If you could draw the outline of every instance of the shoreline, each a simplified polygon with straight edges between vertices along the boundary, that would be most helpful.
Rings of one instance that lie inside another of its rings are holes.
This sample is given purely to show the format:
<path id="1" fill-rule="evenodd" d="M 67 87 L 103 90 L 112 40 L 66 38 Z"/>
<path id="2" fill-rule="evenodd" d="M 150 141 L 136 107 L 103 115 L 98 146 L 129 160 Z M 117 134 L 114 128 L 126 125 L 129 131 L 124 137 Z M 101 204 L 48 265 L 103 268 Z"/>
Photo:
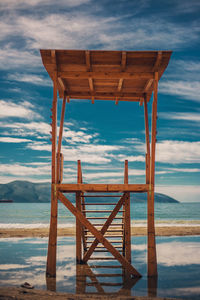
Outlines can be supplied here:
<path id="1" fill-rule="evenodd" d="M 48 227 L 44 227 L 42 228 L 0 228 L 0 238 L 12 238 L 16 237 L 20 238 L 29 237 L 38 237 L 42 238 L 44 237 L 48 237 L 49 229 Z M 156 236 L 179 236 L 196 235 L 200 235 L 200 226 L 193 226 L 195 225 L 189 226 L 174 226 L 170 225 L 172 226 L 157 226 L 156 229 Z M 147 228 L 142 226 L 140 226 L 135 227 L 131 227 L 131 235 L 134 236 L 143 236 L 147 235 Z M 68 228 L 58 228 L 58 232 L 57 233 L 59 237 L 64 236 L 75 236 L 75 227 L 72 227 Z"/>

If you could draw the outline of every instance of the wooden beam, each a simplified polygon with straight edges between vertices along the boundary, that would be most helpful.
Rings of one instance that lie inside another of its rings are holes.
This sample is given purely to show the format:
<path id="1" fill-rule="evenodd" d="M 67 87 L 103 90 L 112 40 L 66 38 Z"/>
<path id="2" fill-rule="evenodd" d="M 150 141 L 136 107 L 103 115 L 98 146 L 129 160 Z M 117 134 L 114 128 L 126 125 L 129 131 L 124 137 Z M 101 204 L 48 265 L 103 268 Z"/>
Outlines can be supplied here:
<path id="1" fill-rule="evenodd" d="M 122 206 L 126 198 L 124 195 L 120 198 L 120 199 L 110 215 L 103 226 L 100 231 L 102 235 L 104 235 L 112 222 Z M 89 249 L 86 253 L 83 258 L 83 262 L 87 262 L 91 256 L 99 242 L 97 238 L 93 241 L 93 242 Z"/>
<path id="2" fill-rule="evenodd" d="M 60 153 L 61 151 L 62 140 L 63 132 L 64 120 L 65 114 L 66 100 L 66 96 L 64 95 L 62 106 L 61 116 L 60 121 L 59 136 L 58 143 L 57 153 Z"/>
<path id="3" fill-rule="evenodd" d="M 56 277 L 56 256 L 57 234 L 57 194 L 55 188 L 56 180 L 56 155 L 57 133 L 57 82 L 56 73 L 54 78 L 53 85 L 53 95 L 52 116 L 52 139 L 51 137 L 52 145 L 52 153 L 51 174 L 51 183 L 52 181 L 51 190 L 51 210 L 50 227 L 49 232 L 48 251 L 47 256 L 46 275 L 49 277 Z"/>
<path id="4" fill-rule="evenodd" d="M 150 145 L 149 128 L 148 113 L 148 109 L 146 95 L 144 98 L 144 113 L 145 125 L 145 129 L 146 145 L 146 183 L 149 184 L 150 182 Z"/>
<path id="5" fill-rule="evenodd" d="M 124 184 L 128 184 L 128 160 L 125 160 L 124 169 Z"/>
<path id="6" fill-rule="evenodd" d="M 86 98 L 86 97 L 90 98 L 92 96 L 106 98 L 117 98 L 115 97 L 124 98 L 129 98 L 129 99 L 138 97 L 140 102 L 140 99 L 143 99 L 144 95 L 144 93 L 142 92 L 128 92 L 130 93 L 124 92 L 117 92 L 119 91 L 113 92 L 97 92 L 97 91 L 92 93 L 88 92 L 81 92 L 71 91 L 69 94 L 70 98 L 78 97 L 82 97 L 82 96 Z"/>
<path id="7" fill-rule="evenodd" d="M 154 79 L 148 79 L 145 86 L 143 91 L 145 92 L 143 93 L 147 93 L 150 89 L 152 86 Z"/>
<path id="8" fill-rule="evenodd" d="M 93 80 L 90 76 L 90 78 L 88 78 L 90 90 L 92 92 L 94 92 L 94 87 Z"/>
<path id="9" fill-rule="evenodd" d="M 87 50 L 85 52 L 86 63 L 86 67 L 87 71 L 91 71 L 91 67 L 90 56 L 90 52 L 91 51 Z"/>
<path id="10" fill-rule="evenodd" d="M 57 184 L 57 188 L 59 191 L 66 192 L 75 192 L 79 191 L 84 192 L 147 192 L 149 189 L 149 185 L 147 184 Z"/>
<path id="11" fill-rule="evenodd" d="M 58 82 L 61 88 L 62 88 L 63 93 L 63 95 L 65 91 L 67 91 L 66 87 L 62 78 L 60 77 L 58 77 Z"/>
<path id="12" fill-rule="evenodd" d="M 126 66 L 126 52 L 124 51 L 122 51 L 121 67 L 121 69 L 124 73 Z"/>
<path id="13" fill-rule="evenodd" d="M 122 89 L 123 82 L 123 78 L 120 78 L 119 81 L 118 85 L 118 89 L 117 89 L 119 93 Z"/>
<path id="14" fill-rule="evenodd" d="M 82 261 L 82 248 L 81 244 L 82 234 L 82 226 L 78 218 L 76 218 L 76 260 L 79 265 Z M 80 213 L 81 211 L 81 201 L 80 192 L 76 192 L 76 208 Z"/>
<path id="15" fill-rule="evenodd" d="M 124 207 L 125 211 L 124 218 L 125 228 L 125 257 L 131 264 L 131 225 L 130 208 L 130 193 L 124 193 L 126 194 L 126 198 Z"/>
<path id="16" fill-rule="evenodd" d="M 154 195 L 155 173 L 155 158 L 156 138 L 157 108 L 157 104 L 158 82 L 158 72 L 155 73 L 154 87 L 154 91 L 152 114 L 152 120 L 151 141 L 151 150 L 150 171 L 150 185 L 151 189 L 148 193 L 147 205 L 148 215 L 147 226 L 148 224 L 148 256 L 147 254 L 148 260 L 148 277 L 157 276 L 157 261 L 156 250 L 155 231 L 154 210 Z"/>
<path id="17" fill-rule="evenodd" d="M 71 211 L 71 213 L 75 215 L 79 220 L 82 224 L 84 226 L 97 238 L 99 242 L 103 244 L 107 249 L 123 266 L 131 275 L 137 277 L 141 277 L 141 274 L 124 258 L 99 231 L 95 228 L 81 212 L 65 197 L 62 193 L 58 192 L 58 197 L 61 202 Z"/>
<path id="18" fill-rule="evenodd" d="M 158 52 L 155 64 L 154 65 L 152 71 L 157 72 L 158 72 L 162 59 L 162 51 L 158 51 Z"/>
<path id="19" fill-rule="evenodd" d="M 128 79 L 153 79 L 154 77 L 154 73 L 152 72 L 144 72 L 140 73 L 134 72 L 96 72 L 92 71 L 84 72 L 63 71 L 59 71 L 58 73 L 58 77 L 66 78 L 79 79 L 86 79 L 90 77 L 91 77 L 94 79 L 121 79 L 119 78 Z"/>

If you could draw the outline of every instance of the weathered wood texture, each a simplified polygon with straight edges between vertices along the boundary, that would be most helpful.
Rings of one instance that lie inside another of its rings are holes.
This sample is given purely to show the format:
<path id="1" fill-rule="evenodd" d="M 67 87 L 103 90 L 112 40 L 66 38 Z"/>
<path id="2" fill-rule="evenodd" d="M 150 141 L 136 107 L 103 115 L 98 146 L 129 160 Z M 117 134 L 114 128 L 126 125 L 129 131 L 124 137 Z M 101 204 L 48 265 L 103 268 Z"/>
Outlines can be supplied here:
<path id="1" fill-rule="evenodd" d="M 84 192 L 147 192 L 149 189 L 149 185 L 147 184 L 58 184 L 57 187 L 58 190 L 64 192 L 75 192 L 79 191 Z"/>
<path id="2" fill-rule="evenodd" d="M 47 276 L 54 277 L 56 277 L 56 261 L 57 229 L 57 196 L 55 187 L 56 181 L 56 156 L 57 126 L 57 82 L 55 77 L 53 84 L 54 82 L 53 95 L 52 116 L 52 133 L 51 131 L 52 137 L 52 167 L 51 172 L 52 176 L 51 195 L 51 216 L 50 220 L 49 239 L 48 247 L 47 262 L 46 272 Z"/>
<path id="3" fill-rule="evenodd" d="M 171 51 L 118 51 L 74 50 L 54 50 L 54 57 L 52 57 L 52 50 L 40 50 L 43 63 L 51 78 L 53 78 L 53 73 L 57 68 L 58 74 L 58 84 L 59 94 L 62 98 L 65 93 L 70 99 L 92 99 L 92 103 L 95 100 L 115 100 L 116 104 L 120 101 L 140 101 L 144 96 L 144 92 L 149 102 L 153 89 L 154 72 L 157 71 L 160 78 L 168 64 L 171 55 Z"/>

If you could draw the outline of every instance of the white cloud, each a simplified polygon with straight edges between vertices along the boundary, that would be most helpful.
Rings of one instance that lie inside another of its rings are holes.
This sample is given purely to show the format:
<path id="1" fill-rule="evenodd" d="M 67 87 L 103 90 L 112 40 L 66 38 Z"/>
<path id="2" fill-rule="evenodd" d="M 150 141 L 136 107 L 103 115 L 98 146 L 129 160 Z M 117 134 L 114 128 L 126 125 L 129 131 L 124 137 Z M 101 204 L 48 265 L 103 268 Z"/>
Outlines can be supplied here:
<path id="1" fill-rule="evenodd" d="M 18 103 L 18 104 L 15 103 L 10 101 L 0 100 L 0 118 L 7 118 L 11 117 L 28 119 L 30 119 L 28 120 L 41 118 L 41 116 L 37 113 L 34 110 L 34 106 L 30 103 L 26 101 Z"/>
<path id="2" fill-rule="evenodd" d="M 157 243 L 156 250 L 157 248 L 157 256 L 158 264 L 170 267 L 171 266 L 182 266 L 194 264 L 200 264 L 200 250 L 199 243 L 195 242 L 181 242 L 171 241 L 173 242 L 163 243 Z M 147 245 L 143 244 L 139 244 L 137 245 L 132 245 L 132 250 L 143 251 L 147 252 Z M 144 255 L 140 257 L 146 262 L 146 255 Z"/>
<path id="3" fill-rule="evenodd" d="M 200 186 L 198 185 L 164 185 L 166 186 L 160 185 L 156 185 L 155 188 L 156 192 L 157 192 L 169 195 L 170 196 L 181 202 L 199 202 L 200 200 Z"/>
<path id="4" fill-rule="evenodd" d="M 20 50 L 16 48 L 13 48 L 13 46 L 8 44 L 4 48 L 3 45 L 0 49 L 0 68 L 4 70 L 9 70 L 17 68 L 27 68 L 32 70 L 32 69 L 41 67 L 41 71 L 42 69 L 42 64 L 41 59 L 39 53 L 39 51 L 35 52 L 30 49 L 28 50 L 22 49 L 24 50 Z M 15 30 L 12 26 L 10 34 Z"/>
<path id="5" fill-rule="evenodd" d="M 165 81 L 167 80 L 163 81 L 159 84 L 159 93 L 172 95 L 177 96 L 183 99 L 188 99 L 196 101 L 200 101 L 200 96 L 199 92 L 200 88 L 200 82 L 198 81 L 192 80 L 194 81 Z"/>
<path id="6" fill-rule="evenodd" d="M 13 123 L 5 122 L 0 122 L 0 127 L 1 125 L 3 129 L 4 128 L 10 129 L 10 135 L 21 136 L 35 136 L 42 135 L 43 138 L 47 138 L 45 137 L 48 136 L 50 137 L 50 132 L 51 128 L 50 125 L 44 122 L 38 121 L 40 122 L 31 122 L 27 123 L 19 122 L 11 122 Z M 6 136 L 8 133 L 9 132 L 5 132 Z"/>
<path id="7" fill-rule="evenodd" d="M 12 74 L 8 75 L 7 79 L 13 81 L 24 82 L 33 84 L 43 86 L 52 86 L 52 83 L 49 77 L 44 77 L 34 74 L 14 73 L 16 74 Z"/>
<path id="8" fill-rule="evenodd" d="M 200 142 L 193 142 L 177 141 L 168 140 L 161 142 L 157 143 L 157 146 L 156 161 L 175 164 L 178 163 L 200 163 Z"/>
<path id="9" fill-rule="evenodd" d="M 144 162 L 145 160 L 145 156 L 139 155 L 131 156 L 120 155 L 116 156 L 117 160 L 118 158 L 120 162 L 121 161 L 128 160 L 130 162 L 136 162 L 134 161 Z"/>
<path id="10" fill-rule="evenodd" d="M 200 161 L 200 142 L 190 142 L 186 141 L 170 140 L 163 140 L 165 141 L 157 142 L 156 147 L 156 160 L 157 162 L 174 164 L 181 163 L 199 163 Z M 139 151 L 144 151 L 145 147 L 145 144 L 141 144 L 139 145 L 135 145 L 135 148 Z"/>
<path id="11" fill-rule="evenodd" d="M 0 137 L 0 142 L 7 143 L 20 143 L 29 142 L 32 140 L 20 138 L 6 137 Z"/>
<path id="12" fill-rule="evenodd" d="M 157 251 L 158 263 L 165 266 L 182 266 L 194 264 L 200 264 L 200 250 L 199 243 L 191 242 L 182 243 L 180 242 L 172 242 L 168 243 L 165 243 L 157 244 Z"/>
<path id="13" fill-rule="evenodd" d="M 51 0 L 16 0 L 18 1 L 12 0 L 7 0 L 0 3 L 0 10 L 6 10 L 11 9 L 9 10 L 24 9 L 30 8 L 31 9 L 38 6 L 44 7 L 45 6 L 55 6 L 55 2 Z M 80 5 L 89 3 L 92 0 L 60 0 L 59 3 L 59 4 L 62 8 L 63 6 L 68 7 L 75 7 Z"/>
<path id="14" fill-rule="evenodd" d="M 15 176 L 26 178 L 26 176 L 30 176 L 34 178 L 36 176 L 38 176 L 45 175 L 49 177 L 50 175 L 50 164 L 47 164 L 43 166 L 37 166 L 33 167 L 22 164 L 16 163 L 12 163 L 14 164 L 0 164 L 0 169 L 2 174 L 6 176 L 10 175 Z"/>
<path id="15" fill-rule="evenodd" d="M 194 113 L 190 112 L 192 113 L 184 112 L 176 112 L 174 113 L 160 113 L 159 116 L 160 117 L 165 119 L 180 120 L 196 122 L 200 122 L 200 113 Z"/>

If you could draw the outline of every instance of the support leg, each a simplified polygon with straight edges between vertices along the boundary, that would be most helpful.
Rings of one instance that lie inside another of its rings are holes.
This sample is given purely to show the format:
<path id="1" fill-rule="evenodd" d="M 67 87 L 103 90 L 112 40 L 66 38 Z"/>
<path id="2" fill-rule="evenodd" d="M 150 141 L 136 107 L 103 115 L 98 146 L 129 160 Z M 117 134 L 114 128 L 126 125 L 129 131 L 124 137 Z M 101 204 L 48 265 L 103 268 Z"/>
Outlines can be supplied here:
<path id="1" fill-rule="evenodd" d="M 156 246 L 155 233 L 154 214 L 154 190 L 148 192 L 148 256 L 148 275 L 149 277 L 153 276 L 157 276 L 157 265 Z"/>
<path id="2" fill-rule="evenodd" d="M 82 261 L 82 247 L 81 243 L 82 235 L 82 225 L 78 219 L 76 216 L 76 260 L 79 265 Z M 81 201 L 80 192 L 77 192 L 76 195 L 76 206 L 77 210 L 81 211 Z"/>
<path id="3" fill-rule="evenodd" d="M 52 117 L 52 164 L 51 173 L 52 177 L 51 194 L 51 217 L 50 221 L 49 240 L 48 247 L 47 262 L 46 275 L 50 277 L 56 277 L 56 257 L 57 235 L 57 203 L 56 182 L 56 155 L 57 133 L 57 81 L 55 77 L 54 83 L 53 96 Z"/>

